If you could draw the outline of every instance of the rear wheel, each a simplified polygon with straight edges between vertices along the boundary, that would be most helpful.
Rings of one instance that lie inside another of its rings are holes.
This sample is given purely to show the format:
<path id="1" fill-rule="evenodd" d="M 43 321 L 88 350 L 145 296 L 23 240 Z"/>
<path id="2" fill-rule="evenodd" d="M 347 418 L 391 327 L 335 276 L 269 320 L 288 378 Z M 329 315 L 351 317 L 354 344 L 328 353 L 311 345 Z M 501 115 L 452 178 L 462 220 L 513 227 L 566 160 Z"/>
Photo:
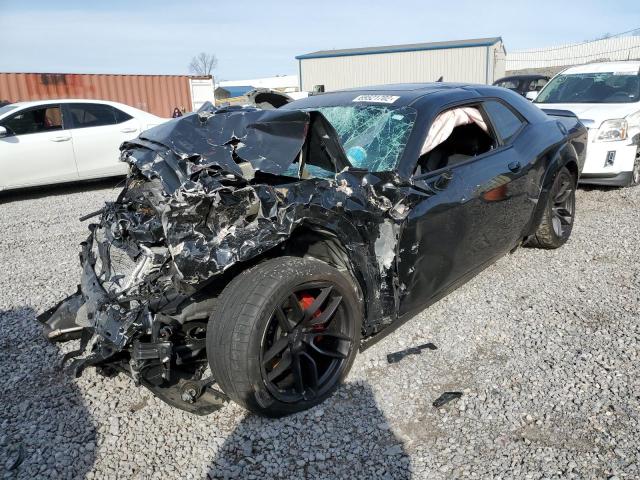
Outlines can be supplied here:
<path id="1" fill-rule="evenodd" d="M 573 227 L 575 212 L 575 201 L 576 179 L 565 166 L 558 173 L 550 190 L 549 194 L 541 222 L 535 234 L 529 240 L 529 245 L 540 248 L 551 249 L 558 248 L 564 244 L 570 236 Z"/>
<path id="2" fill-rule="evenodd" d="M 207 333 L 207 353 L 212 372 L 222 390 L 233 400 L 253 412 L 269 416 L 280 416 L 310 408 L 326 399 L 344 379 L 352 365 L 359 345 L 362 315 L 353 283 L 337 270 L 318 260 L 293 257 L 281 257 L 264 262 L 240 274 L 223 291 L 210 318 Z"/>

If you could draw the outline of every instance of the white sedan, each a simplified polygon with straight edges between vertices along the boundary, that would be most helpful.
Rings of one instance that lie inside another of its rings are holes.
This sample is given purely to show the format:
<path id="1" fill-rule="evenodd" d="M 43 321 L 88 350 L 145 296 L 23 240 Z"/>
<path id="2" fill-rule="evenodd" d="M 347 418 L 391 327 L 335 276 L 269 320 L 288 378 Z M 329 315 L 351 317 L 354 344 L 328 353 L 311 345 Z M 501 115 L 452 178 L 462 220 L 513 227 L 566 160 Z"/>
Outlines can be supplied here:
<path id="1" fill-rule="evenodd" d="M 142 131 L 162 123 L 168 120 L 129 106 L 114 102 L 94 100 L 58 99 L 15 103 L 0 107 L 0 191 L 9 189 L 90 179 L 126 174 L 127 165 L 119 161 L 119 147 L 122 142 L 136 138 Z"/>

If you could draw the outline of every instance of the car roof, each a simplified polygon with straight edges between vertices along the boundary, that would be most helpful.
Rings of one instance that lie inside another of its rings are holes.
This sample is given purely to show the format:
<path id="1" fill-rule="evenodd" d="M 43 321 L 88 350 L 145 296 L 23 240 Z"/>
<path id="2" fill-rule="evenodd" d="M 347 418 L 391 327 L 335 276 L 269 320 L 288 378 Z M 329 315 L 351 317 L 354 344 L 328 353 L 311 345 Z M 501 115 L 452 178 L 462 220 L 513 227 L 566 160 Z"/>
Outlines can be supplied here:
<path id="1" fill-rule="evenodd" d="M 634 73 L 640 74 L 640 61 L 622 61 L 620 62 L 607 62 L 593 63 L 571 67 L 563 71 L 562 74 L 600 73 L 603 72 L 616 72 L 633 74 Z"/>
<path id="2" fill-rule="evenodd" d="M 458 102 L 479 100 L 489 98 L 498 98 L 508 102 L 512 106 L 517 109 L 530 121 L 541 120 L 544 115 L 540 116 L 541 111 L 520 95 L 510 90 L 492 85 L 457 83 L 435 82 L 436 83 L 378 85 L 330 92 L 311 96 L 288 103 L 280 108 L 287 109 L 313 109 L 318 108 L 351 105 L 355 103 L 370 105 L 384 105 L 395 108 L 411 106 L 423 114 L 430 115 L 445 106 Z M 376 96 L 394 97 L 377 99 Z M 364 94 L 370 97 L 365 99 L 360 99 Z"/>
<path id="3" fill-rule="evenodd" d="M 498 88 L 477 84 L 438 82 L 431 83 L 412 83 L 377 85 L 340 90 L 314 95 L 294 101 L 282 108 L 297 108 L 301 109 L 326 106 L 346 105 L 356 101 L 358 97 L 365 95 L 372 96 L 388 96 L 399 97 L 391 102 L 385 101 L 375 101 L 375 99 L 369 99 L 363 102 L 370 104 L 391 104 L 395 107 L 409 106 L 419 99 L 429 95 L 467 92 L 471 96 L 478 96 L 477 88 Z"/>
<path id="4" fill-rule="evenodd" d="M 44 105 L 63 103 L 93 103 L 106 104 L 116 106 L 116 105 L 120 106 L 125 105 L 120 103 L 106 100 L 96 99 L 77 99 L 62 98 L 58 99 L 48 99 L 28 101 L 23 101 L 11 103 L 13 105 L 21 108 Z"/>

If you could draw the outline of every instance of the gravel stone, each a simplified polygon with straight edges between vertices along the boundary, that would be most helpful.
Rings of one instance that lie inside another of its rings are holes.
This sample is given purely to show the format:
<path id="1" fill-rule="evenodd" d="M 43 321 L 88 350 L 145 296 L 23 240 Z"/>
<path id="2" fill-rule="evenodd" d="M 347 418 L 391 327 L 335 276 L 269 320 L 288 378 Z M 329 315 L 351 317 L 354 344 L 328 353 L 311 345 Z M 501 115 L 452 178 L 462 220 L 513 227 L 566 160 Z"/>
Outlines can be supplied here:
<path id="1" fill-rule="evenodd" d="M 51 345 L 44 340 L 34 317 L 74 291 L 79 279 L 78 244 L 86 235 L 88 222 L 79 222 L 77 217 L 100 208 L 104 201 L 116 199 L 112 181 L 0 195 L 0 471 L 3 478 L 390 478 L 639 478 L 640 412 L 639 308 L 640 304 L 640 189 L 580 189 L 577 194 L 577 219 L 571 240 L 557 252 L 520 248 L 359 356 L 346 383 L 323 406 L 279 420 L 255 417 L 232 403 L 208 417 L 200 417 L 169 407 L 126 377 L 101 378 L 91 367 L 77 380 L 58 370 L 62 355 L 77 347 L 77 342 Z M 439 349 L 410 355 L 390 366 L 385 355 L 432 341 Z M 431 403 L 445 391 L 464 391 L 463 397 L 436 410 Z M 10 470 L 22 448 L 22 463 Z"/>

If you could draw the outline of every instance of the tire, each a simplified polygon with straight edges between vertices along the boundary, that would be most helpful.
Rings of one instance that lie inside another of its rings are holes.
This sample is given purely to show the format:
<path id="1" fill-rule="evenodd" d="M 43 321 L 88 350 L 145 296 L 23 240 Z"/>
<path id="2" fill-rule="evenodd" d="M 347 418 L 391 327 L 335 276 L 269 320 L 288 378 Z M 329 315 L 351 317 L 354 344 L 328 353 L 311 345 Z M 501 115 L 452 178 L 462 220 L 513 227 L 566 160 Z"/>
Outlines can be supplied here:
<path id="1" fill-rule="evenodd" d="M 319 260 L 294 257 L 280 257 L 263 262 L 235 277 L 222 292 L 210 316 L 207 331 L 207 356 L 213 375 L 221 389 L 234 401 L 250 411 L 264 416 L 277 417 L 308 409 L 320 403 L 331 395 L 348 374 L 358 350 L 361 334 L 362 312 L 355 285 L 351 279 Z"/>
<path id="2" fill-rule="evenodd" d="M 557 174 L 548 196 L 541 221 L 535 233 L 528 241 L 528 245 L 534 247 L 548 249 L 556 249 L 563 245 L 570 237 L 573 226 L 575 215 L 575 193 L 577 181 L 574 175 L 564 166 Z"/>
<path id="3" fill-rule="evenodd" d="M 640 148 L 638 148 L 638 149 L 634 163 L 634 167 L 632 173 L 632 177 L 629 184 L 626 186 L 631 187 L 632 187 L 636 186 L 640 184 Z"/>

